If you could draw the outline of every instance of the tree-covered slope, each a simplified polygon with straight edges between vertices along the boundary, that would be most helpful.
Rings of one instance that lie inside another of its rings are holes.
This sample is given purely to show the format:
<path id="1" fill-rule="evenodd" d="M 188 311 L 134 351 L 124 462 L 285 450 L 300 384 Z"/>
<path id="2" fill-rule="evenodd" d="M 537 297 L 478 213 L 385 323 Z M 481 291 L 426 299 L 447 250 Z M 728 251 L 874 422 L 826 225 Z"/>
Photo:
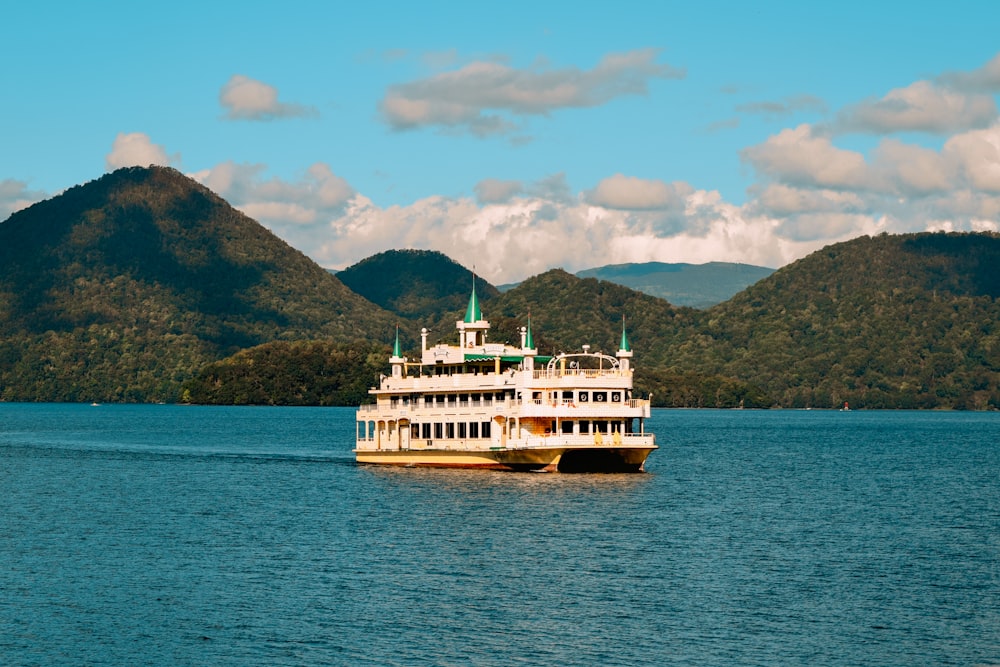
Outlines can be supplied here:
<path id="1" fill-rule="evenodd" d="M 390 340 L 394 318 L 348 289 L 340 281 L 199 184 L 170 168 L 124 168 L 12 215 L 0 228 L 0 397 L 4 400 L 148 401 L 177 399 L 180 384 L 203 364 L 266 341 L 317 338 Z"/>
<path id="2" fill-rule="evenodd" d="M 708 310 L 698 327 L 679 342 L 674 352 L 680 368 L 736 377 L 762 385 L 781 406 L 832 407 L 847 401 L 863 407 L 982 408 L 1000 406 L 1000 236 L 993 234 L 917 234 L 900 236 L 865 237 L 830 246 L 784 268 L 725 303 Z"/>
<path id="3" fill-rule="evenodd" d="M 439 320 L 442 315 L 465 308 L 472 285 L 472 275 L 469 270 L 440 252 L 419 250 L 390 250 L 370 257 L 337 273 L 337 277 L 347 286 L 370 301 L 405 318 L 417 320 L 428 324 Z M 479 299 L 485 303 L 499 294 L 498 290 L 480 277 L 476 277 L 476 288 Z"/>

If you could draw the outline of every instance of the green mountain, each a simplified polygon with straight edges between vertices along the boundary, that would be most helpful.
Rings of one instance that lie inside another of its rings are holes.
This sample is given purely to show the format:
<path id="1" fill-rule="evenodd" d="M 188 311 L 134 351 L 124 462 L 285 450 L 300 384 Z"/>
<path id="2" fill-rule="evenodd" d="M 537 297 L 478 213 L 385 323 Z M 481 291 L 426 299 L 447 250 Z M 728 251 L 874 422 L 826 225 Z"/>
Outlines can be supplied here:
<path id="1" fill-rule="evenodd" d="M 432 326 L 431 341 L 454 340 L 454 320 L 462 318 L 472 282 L 469 271 L 439 253 L 391 250 L 340 273 L 370 301 L 206 189 L 171 168 L 130 168 L 115 172 L 16 213 L 0 225 L 0 400 L 95 401 L 175 401 L 302 404 L 355 403 L 384 370 L 397 322 L 409 357 L 414 357 L 421 326 Z M 1000 234 L 937 234 L 866 237 L 830 246 L 777 271 L 707 311 L 680 306 L 611 281 L 576 277 L 558 269 L 543 273 L 500 295 L 485 280 L 475 283 L 495 341 L 516 342 L 530 312 L 536 345 L 544 355 L 584 345 L 613 354 L 620 342 L 623 320 L 636 356 L 636 387 L 652 394 L 655 406 L 798 407 L 920 408 L 999 409 L 1000 400 Z"/>
<path id="2" fill-rule="evenodd" d="M 170 168 L 125 168 L 20 211 L 0 226 L 0 400 L 59 401 L 169 401 L 178 399 L 181 384 L 205 364 L 266 341 L 329 338 L 339 340 L 391 340 L 395 318 L 348 289 L 339 280 L 199 184 Z"/>
<path id="3" fill-rule="evenodd" d="M 636 355 L 636 388 L 641 393 L 652 394 L 654 405 L 680 407 L 769 407 L 773 402 L 759 386 L 739 378 L 695 371 L 677 370 L 674 347 L 699 327 L 704 314 L 692 308 L 674 306 L 664 300 L 615 283 L 594 278 L 579 278 L 558 268 L 528 279 L 493 301 L 491 315 L 491 338 L 511 341 L 517 340 L 515 333 L 526 321 L 526 315 L 530 309 L 535 342 L 541 353 L 548 354 L 578 350 L 586 343 L 593 350 L 613 355 L 618 350 L 624 325 L 630 344 Z"/>
<path id="4" fill-rule="evenodd" d="M 676 305 L 704 309 L 727 300 L 747 287 L 772 274 L 774 269 L 739 263 L 714 262 L 700 264 L 648 262 L 611 265 L 584 270 L 575 274 L 582 278 L 591 277 L 620 284 L 653 296 L 660 297 Z"/>
<path id="5" fill-rule="evenodd" d="M 679 406 L 774 405 L 789 407 L 836 407 L 846 401 L 855 407 L 1000 409 L 1000 236 L 993 234 L 919 234 L 899 236 L 864 237 L 823 249 L 774 273 L 723 303 L 703 312 L 678 307 L 608 282 L 576 278 L 558 270 L 532 278 L 501 296 L 492 309 L 519 318 L 530 305 L 537 338 L 545 337 L 555 350 L 587 342 L 607 351 L 613 349 L 620 332 L 620 317 L 624 313 L 636 356 L 637 386 L 654 393 L 654 404 Z"/>
<path id="6" fill-rule="evenodd" d="M 615 283 L 553 270 L 534 277 L 492 300 L 486 315 L 491 323 L 490 340 L 516 342 L 530 312 L 536 345 L 543 354 L 573 350 L 584 344 L 613 355 L 622 333 L 622 316 L 635 356 L 637 390 L 652 394 L 654 405 L 680 407 L 838 407 L 846 400 L 855 408 L 1000 409 L 1000 236 L 987 234 L 919 234 L 857 239 L 825 248 L 774 273 L 726 302 L 705 311 L 681 307 Z M 209 376 L 204 384 L 214 386 L 225 373 L 246 377 L 244 384 L 272 382 L 250 368 L 264 369 L 275 365 L 241 360 Z M 462 317 L 467 291 L 459 308 L 442 316 L 429 341 L 455 340 L 453 321 Z M 384 348 L 365 357 L 374 368 L 386 362 Z M 414 321 L 400 330 L 413 342 L 422 323 Z M 417 356 L 413 344 L 406 356 Z"/>
<path id="7" fill-rule="evenodd" d="M 417 320 L 429 324 L 437 321 L 445 314 L 465 308 L 472 284 L 472 275 L 470 271 L 440 252 L 419 250 L 390 250 L 368 258 L 337 273 L 337 277 L 347 286 L 370 301 L 405 318 Z M 480 277 L 475 277 L 477 295 L 482 302 L 487 302 L 499 294 L 498 290 Z"/>
<path id="8" fill-rule="evenodd" d="M 825 248 L 783 268 L 728 301 L 705 312 L 698 328 L 675 342 L 674 355 L 680 368 L 737 377 L 761 384 L 779 405 L 794 407 L 832 407 L 847 401 L 860 407 L 943 408 L 1000 408 L 1000 238 L 998 234 L 922 234 L 864 237 Z"/>

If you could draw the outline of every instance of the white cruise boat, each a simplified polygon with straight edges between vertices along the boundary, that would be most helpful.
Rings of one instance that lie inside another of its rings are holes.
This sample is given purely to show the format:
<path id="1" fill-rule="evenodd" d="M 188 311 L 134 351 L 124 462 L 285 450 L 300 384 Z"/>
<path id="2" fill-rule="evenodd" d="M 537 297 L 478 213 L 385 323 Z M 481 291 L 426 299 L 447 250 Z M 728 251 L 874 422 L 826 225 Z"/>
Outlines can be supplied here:
<path id="1" fill-rule="evenodd" d="M 521 329 L 521 347 L 486 342 L 490 324 L 482 316 L 474 285 L 465 317 L 456 323 L 458 344 L 427 346 L 428 329 L 421 329 L 421 362 L 411 363 L 401 356 L 398 329 L 391 361 L 391 375 L 382 377 L 379 386 L 370 390 L 376 403 L 359 407 L 357 417 L 356 461 L 367 464 L 477 468 L 523 471 L 574 472 L 639 472 L 655 446 L 655 435 L 644 431 L 644 420 L 650 416 L 650 400 L 633 398 L 632 355 L 623 323 L 620 347 L 614 356 L 591 351 L 585 344 L 580 352 L 547 357 L 536 354 L 530 323 Z"/>

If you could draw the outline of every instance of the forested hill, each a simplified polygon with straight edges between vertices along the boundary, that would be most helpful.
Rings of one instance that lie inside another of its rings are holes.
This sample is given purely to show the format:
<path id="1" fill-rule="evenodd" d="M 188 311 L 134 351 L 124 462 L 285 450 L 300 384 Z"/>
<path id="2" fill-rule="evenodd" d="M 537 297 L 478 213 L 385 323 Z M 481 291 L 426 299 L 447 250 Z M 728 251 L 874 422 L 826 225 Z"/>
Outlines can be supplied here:
<path id="1" fill-rule="evenodd" d="M 742 378 L 761 384 L 777 404 L 793 407 L 832 407 L 847 401 L 862 407 L 962 408 L 976 409 L 1000 407 L 1000 245 L 1000 235 L 927 233 L 897 236 L 864 237 L 829 246 L 783 268 L 728 301 L 707 311 L 698 328 L 686 334 L 673 351 L 674 363 L 681 368 Z"/>
<path id="2" fill-rule="evenodd" d="M 429 326 L 445 315 L 465 309 L 472 285 L 472 277 L 469 270 L 440 252 L 423 250 L 389 250 L 368 258 L 337 273 L 337 277 L 350 288 L 374 303 L 403 317 L 421 321 L 422 325 Z M 479 300 L 485 303 L 500 294 L 495 287 L 480 277 L 476 277 L 476 289 Z"/>
<path id="3" fill-rule="evenodd" d="M 704 312 L 676 306 L 610 282 L 577 278 L 557 269 L 528 280 L 491 303 L 492 336 L 511 338 L 530 307 L 535 335 L 545 352 L 574 349 L 584 342 L 613 353 L 619 341 L 623 314 L 636 357 L 637 385 L 653 393 L 656 404 L 695 406 L 769 406 L 834 408 L 846 401 L 858 408 L 1000 408 L 1000 236 L 993 234 L 926 234 L 866 237 L 827 247 L 783 268 L 732 298 Z"/>
<path id="4" fill-rule="evenodd" d="M 543 354 L 579 349 L 584 343 L 613 355 L 620 342 L 623 316 L 635 358 L 636 386 L 640 393 L 652 392 L 654 405 L 681 407 L 837 407 L 848 401 L 854 408 L 927 408 L 1000 409 L 1000 313 L 997 273 L 1000 266 L 1000 236 L 984 234 L 921 234 L 901 236 L 864 237 L 826 248 L 780 270 L 725 303 L 706 311 L 675 307 L 665 301 L 608 281 L 582 279 L 557 269 L 538 275 L 490 301 L 483 313 L 491 323 L 490 340 L 516 343 L 530 312 L 536 345 Z M 226 402 L 250 400 L 260 383 L 270 387 L 306 387 L 330 382 L 326 370 L 309 383 L 295 373 L 261 378 L 278 367 L 301 369 L 299 348 L 265 349 L 208 369 L 194 386 L 199 395 Z M 431 332 L 431 342 L 456 340 L 452 321 L 462 315 L 464 303 Z M 363 395 L 363 378 L 343 378 L 336 391 Z M 412 321 L 401 329 L 413 341 L 423 322 Z M 364 359 L 373 368 L 387 360 L 373 350 Z M 286 401 L 311 400 L 299 388 Z"/>
<path id="5" fill-rule="evenodd" d="M 386 363 L 397 322 L 409 357 L 415 356 L 420 327 L 431 325 L 431 342 L 454 341 L 454 320 L 462 318 L 471 285 L 469 271 L 437 252 L 391 251 L 355 265 L 343 275 L 377 306 L 193 180 L 170 168 L 122 169 L 21 211 L 0 224 L 0 400 L 91 401 L 177 401 L 186 387 L 193 399 L 208 402 L 330 403 L 360 401 Z M 860 238 L 825 248 L 781 269 L 723 303 L 703 311 L 682 307 L 612 282 L 577 277 L 557 269 L 540 274 L 502 295 L 484 281 L 476 284 L 493 341 L 515 343 L 530 311 L 536 345 L 543 354 L 579 349 L 582 344 L 613 354 L 620 343 L 623 317 L 635 356 L 637 390 L 653 393 L 656 406 L 799 407 L 919 408 L 998 409 L 1000 400 L 1000 234 L 925 234 Z"/>
<path id="6" fill-rule="evenodd" d="M 395 318 L 347 288 L 336 278 L 196 182 L 167 167 L 122 169 L 13 214 L 0 228 L 0 400 L 138 401 L 177 400 L 181 383 L 205 363 L 266 341 L 331 337 L 340 340 L 391 340 Z"/>

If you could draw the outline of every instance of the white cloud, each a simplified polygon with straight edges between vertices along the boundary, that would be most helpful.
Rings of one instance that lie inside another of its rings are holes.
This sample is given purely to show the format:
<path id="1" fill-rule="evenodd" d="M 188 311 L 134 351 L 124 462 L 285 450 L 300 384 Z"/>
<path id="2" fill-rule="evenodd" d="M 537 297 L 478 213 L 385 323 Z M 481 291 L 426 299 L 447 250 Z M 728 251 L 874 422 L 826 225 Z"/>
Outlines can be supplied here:
<path id="1" fill-rule="evenodd" d="M 515 181 L 492 179 L 485 179 L 474 186 L 474 191 L 480 204 L 504 203 L 523 191 L 523 186 L 519 181 Z"/>
<path id="2" fill-rule="evenodd" d="M 342 216 L 356 193 L 344 178 L 335 175 L 327 164 L 318 162 L 309 167 L 297 181 L 291 182 L 275 177 L 264 179 L 266 166 L 259 164 L 251 165 L 226 162 L 190 176 L 221 196 L 235 207 L 269 228 L 297 249 L 309 254 L 312 247 L 323 240 L 329 220 Z"/>
<path id="3" fill-rule="evenodd" d="M 40 191 L 32 191 L 27 189 L 27 182 L 10 179 L 0 180 L 0 222 L 5 221 L 10 215 L 27 207 L 45 198 L 46 194 Z"/>
<path id="4" fill-rule="evenodd" d="M 314 116 L 317 112 L 314 108 L 302 105 L 279 102 L 277 89 L 267 84 L 237 73 L 222 88 L 219 95 L 220 103 L 226 110 L 225 118 L 232 120 L 243 120 L 266 121 L 285 118 Z"/>
<path id="5" fill-rule="evenodd" d="M 658 210 L 683 207 L 684 198 L 693 190 L 688 184 L 670 184 L 657 180 L 648 180 L 616 174 L 599 182 L 595 188 L 587 193 L 587 200 L 596 205 L 608 208 L 630 210 Z"/>
<path id="6" fill-rule="evenodd" d="M 981 67 L 970 72 L 949 72 L 938 77 L 938 81 L 945 85 L 961 90 L 996 93 L 1000 91 L 1000 54 L 998 54 Z"/>
<path id="7" fill-rule="evenodd" d="M 762 144 L 744 149 L 741 154 L 743 159 L 751 163 L 758 172 L 773 179 L 793 184 L 838 189 L 864 188 L 869 182 L 870 175 L 863 154 L 836 148 L 827 137 L 816 134 L 811 126 L 804 124 L 792 129 L 787 129 L 769 138 Z"/>
<path id="8" fill-rule="evenodd" d="M 879 180 L 893 192 L 906 196 L 922 196 L 932 193 L 945 192 L 954 186 L 954 169 L 948 160 L 937 151 L 891 139 L 885 139 L 879 144 L 874 153 L 875 170 L 880 174 Z"/>
<path id="9" fill-rule="evenodd" d="M 650 80 L 658 78 L 682 78 L 683 71 L 654 61 L 659 53 L 652 48 L 605 56 L 594 69 L 587 71 L 571 68 L 552 70 L 541 67 L 533 69 L 516 69 L 499 62 L 476 61 L 454 71 L 440 73 L 431 77 L 390 87 L 379 106 L 384 120 L 397 130 L 431 126 L 470 132 L 478 136 L 510 133 L 519 127 L 509 116 L 544 115 L 561 108 L 595 107 L 620 96 L 646 94 Z"/>
<path id="10" fill-rule="evenodd" d="M 959 92 L 955 90 L 941 87 L 927 81 L 918 81 L 906 87 L 892 90 L 881 99 L 863 102 L 842 111 L 833 127 L 836 131 L 881 134 L 912 131 L 941 134 L 989 126 L 998 116 L 995 100 L 989 95 Z"/>
<path id="11" fill-rule="evenodd" d="M 114 140 L 111 151 L 106 157 L 106 167 L 109 172 L 122 167 L 139 166 L 145 167 L 150 165 L 169 166 L 179 161 L 179 156 L 168 156 L 165 150 L 161 145 L 153 144 L 147 134 L 135 132 L 137 133 L 119 133 Z"/>
<path id="12" fill-rule="evenodd" d="M 967 186 L 992 193 L 1000 193 L 1000 123 L 986 130 L 975 131 L 955 136 L 948 140 L 942 152 L 957 163 Z"/>

